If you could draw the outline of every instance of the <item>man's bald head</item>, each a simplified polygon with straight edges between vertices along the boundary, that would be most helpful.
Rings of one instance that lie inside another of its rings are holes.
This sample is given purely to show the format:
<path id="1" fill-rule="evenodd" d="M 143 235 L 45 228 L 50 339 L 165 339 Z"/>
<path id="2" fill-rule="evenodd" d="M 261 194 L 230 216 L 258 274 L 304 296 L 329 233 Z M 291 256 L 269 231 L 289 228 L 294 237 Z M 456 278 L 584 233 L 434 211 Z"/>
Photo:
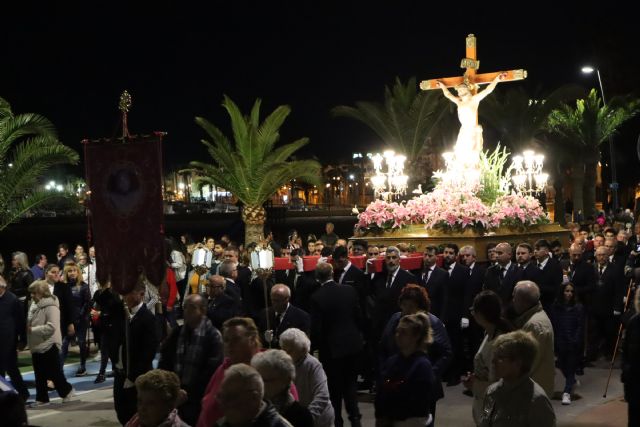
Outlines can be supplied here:
<path id="1" fill-rule="evenodd" d="M 225 278 L 219 275 L 213 275 L 208 278 L 207 292 L 210 297 L 215 298 L 224 293 L 226 287 L 226 283 Z"/>
<path id="2" fill-rule="evenodd" d="M 283 284 L 275 284 L 271 289 L 270 293 L 272 305 L 274 309 L 277 313 L 283 313 L 287 308 L 291 295 L 289 287 Z"/>
<path id="3" fill-rule="evenodd" d="M 275 284 L 271 289 L 271 294 L 272 296 L 276 295 L 284 297 L 289 298 L 291 297 L 291 293 L 290 289 L 287 285 L 283 284 Z"/>
<path id="4" fill-rule="evenodd" d="M 527 280 L 518 282 L 514 288 L 513 295 L 513 300 L 514 308 L 519 315 L 523 313 L 538 303 L 540 299 L 540 290 L 536 283 Z"/>
<path id="5" fill-rule="evenodd" d="M 505 242 L 497 244 L 494 251 L 496 256 L 496 260 L 500 265 L 505 266 L 511 261 L 512 255 L 513 250 L 510 244 Z"/>
<path id="6" fill-rule="evenodd" d="M 583 256 L 584 251 L 582 247 L 582 246 L 576 244 L 572 244 L 569 249 L 569 255 L 572 263 L 576 264 L 577 263 L 581 261 Z"/>

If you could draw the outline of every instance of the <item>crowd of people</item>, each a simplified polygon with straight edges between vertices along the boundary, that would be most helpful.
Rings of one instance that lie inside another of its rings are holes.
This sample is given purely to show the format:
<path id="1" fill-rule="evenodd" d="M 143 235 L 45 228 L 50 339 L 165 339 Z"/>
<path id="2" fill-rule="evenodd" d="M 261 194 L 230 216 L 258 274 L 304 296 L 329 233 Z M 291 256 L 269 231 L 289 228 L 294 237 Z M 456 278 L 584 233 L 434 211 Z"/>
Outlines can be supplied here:
<path id="1" fill-rule="evenodd" d="M 469 415 L 478 426 L 554 426 L 556 417 L 552 404 L 556 367 L 563 373 L 562 405 L 571 405 L 577 376 L 584 375 L 584 368 L 615 353 L 620 323 L 627 327 L 622 346 L 622 378 L 629 409 L 629 425 L 639 425 L 640 383 L 640 321 L 637 315 L 639 293 L 632 293 L 640 271 L 640 222 L 630 231 L 597 222 L 589 226 L 572 224 L 569 247 L 557 241 L 488 244 L 485 262 L 480 262 L 475 248 L 451 243 L 423 248 L 421 269 L 403 270 L 401 260 L 416 251 L 411 245 L 377 246 L 364 241 L 340 239 L 329 222 L 321 238 L 310 235 L 305 241 L 294 229 L 279 243 L 267 229 L 264 239 L 278 257 L 289 258 L 288 268 L 271 272 L 251 269 L 250 253 L 256 244 L 237 245 L 227 237 L 206 237 L 198 244 L 188 235 L 166 239 L 166 280 L 157 288 L 142 278 L 127 295 L 120 296 L 106 283 L 97 283 L 95 250 L 78 245 L 72 255 L 67 244 L 59 244 L 56 263 L 50 263 L 44 254 L 35 255 L 32 268 L 24 252 L 13 252 L 10 266 L 0 268 L 0 377 L 7 375 L 23 406 L 31 398 L 17 367 L 17 351 L 30 349 L 37 386 L 33 406 L 47 405 L 52 386 L 65 403 L 75 395 L 62 370 L 71 343 L 79 346 L 80 364 L 75 376 L 84 376 L 91 342 L 100 350 L 100 368 L 94 382 L 104 382 L 111 362 L 115 410 L 122 426 L 344 426 L 343 407 L 351 426 L 362 425 L 357 391 L 374 394 L 376 426 L 435 426 L 437 404 L 448 388 L 462 383 L 470 398 Z M 305 255 L 319 257 L 314 270 L 305 269 L 302 261 Z M 349 257 L 365 256 L 364 269 L 354 266 Z M 373 267 L 382 258 L 382 271 Z"/>

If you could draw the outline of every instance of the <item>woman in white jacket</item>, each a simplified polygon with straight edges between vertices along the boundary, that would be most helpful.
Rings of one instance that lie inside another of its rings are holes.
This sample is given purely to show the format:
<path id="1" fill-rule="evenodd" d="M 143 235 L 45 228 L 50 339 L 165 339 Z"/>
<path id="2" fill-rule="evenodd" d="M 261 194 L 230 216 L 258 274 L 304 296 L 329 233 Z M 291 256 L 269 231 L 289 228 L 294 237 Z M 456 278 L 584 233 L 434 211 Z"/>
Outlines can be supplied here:
<path id="1" fill-rule="evenodd" d="M 57 391 L 64 403 L 69 401 L 74 393 L 72 386 L 67 382 L 60 364 L 60 350 L 62 343 L 60 327 L 60 312 L 58 299 L 51 294 L 48 283 L 44 280 L 37 280 L 28 287 L 32 300 L 28 315 L 27 328 L 27 340 L 32 357 L 36 386 L 36 401 L 34 406 L 49 404 L 49 399 L 47 385 L 47 379 L 51 379 L 54 383 Z"/>

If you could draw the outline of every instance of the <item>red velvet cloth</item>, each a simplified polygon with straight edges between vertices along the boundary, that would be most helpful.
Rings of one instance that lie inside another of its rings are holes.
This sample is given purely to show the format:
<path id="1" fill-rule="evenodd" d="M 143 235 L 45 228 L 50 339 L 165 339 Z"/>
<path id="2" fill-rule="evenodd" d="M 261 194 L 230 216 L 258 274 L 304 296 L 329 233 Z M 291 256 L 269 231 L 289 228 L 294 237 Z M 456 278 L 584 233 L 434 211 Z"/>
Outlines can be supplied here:
<path id="1" fill-rule="evenodd" d="M 143 273 L 152 284 L 159 288 L 165 274 L 163 223 L 161 136 L 138 138 L 127 142 L 112 140 L 89 141 L 85 143 L 86 179 L 90 190 L 89 211 L 93 239 L 96 250 L 97 263 L 100 267 L 97 272 L 99 282 L 104 283 L 110 279 L 112 288 L 122 295 L 130 291 Z"/>

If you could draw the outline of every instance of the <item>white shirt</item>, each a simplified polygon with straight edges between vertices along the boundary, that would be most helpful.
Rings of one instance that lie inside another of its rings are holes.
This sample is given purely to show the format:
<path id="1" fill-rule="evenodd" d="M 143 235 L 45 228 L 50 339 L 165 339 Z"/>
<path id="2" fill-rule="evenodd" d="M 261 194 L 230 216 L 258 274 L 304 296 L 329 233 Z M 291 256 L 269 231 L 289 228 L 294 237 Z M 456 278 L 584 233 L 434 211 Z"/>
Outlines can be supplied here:
<path id="1" fill-rule="evenodd" d="M 544 261 L 538 263 L 538 268 L 543 270 L 549 260 L 549 257 L 546 257 Z"/>
<path id="2" fill-rule="evenodd" d="M 351 266 L 352 264 L 349 260 L 345 267 L 339 279 L 339 283 L 342 283 L 345 275 Z"/>
<path id="3" fill-rule="evenodd" d="M 130 311 L 130 322 L 134 318 L 136 314 L 137 314 L 144 303 L 142 300 L 137 306 L 133 307 Z"/>

